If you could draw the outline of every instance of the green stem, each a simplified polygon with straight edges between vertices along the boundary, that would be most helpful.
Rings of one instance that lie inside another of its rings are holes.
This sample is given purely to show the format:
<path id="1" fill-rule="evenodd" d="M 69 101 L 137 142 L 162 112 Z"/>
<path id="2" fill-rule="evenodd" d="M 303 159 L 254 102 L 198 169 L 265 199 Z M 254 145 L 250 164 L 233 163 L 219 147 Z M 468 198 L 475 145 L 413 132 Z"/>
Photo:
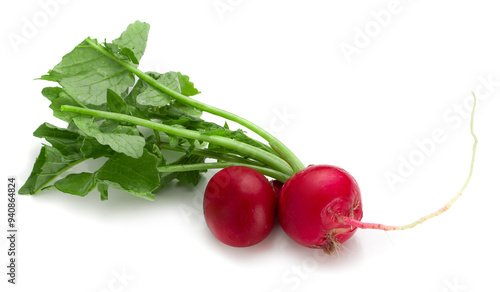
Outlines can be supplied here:
<path id="1" fill-rule="evenodd" d="M 215 159 L 226 162 L 230 162 L 250 164 L 257 166 L 266 166 L 262 163 L 257 161 L 243 158 L 235 155 L 223 153 L 219 153 L 211 150 L 205 149 L 194 149 L 192 153 L 196 155 L 203 156 L 203 157 Z M 162 149 L 180 152 L 185 152 L 187 148 L 179 147 L 171 147 L 166 143 L 162 143 Z"/>
<path id="2" fill-rule="evenodd" d="M 295 154 L 280 141 L 275 137 L 257 125 L 237 115 L 219 108 L 206 104 L 175 91 L 160 83 L 152 77 L 138 69 L 129 63 L 116 57 L 104 47 L 88 38 L 87 37 L 86 42 L 101 53 L 119 64 L 129 71 L 133 73 L 143 80 L 175 99 L 198 109 L 227 119 L 235 122 L 251 130 L 269 142 L 272 143 L 284 153 L 295 166 L 294 168 L 301 170 L 305 167 Z"/>
<path id="3" fill-rule="evenodd" d="M 297 163 L 288 156 L 279 148 L 273 143 L 271 141 L 270 145 L 274 151 L 289 164 L 294 172 L 296 172 L 300 171 L 303 167 L 296 164 Z"/>
<path id="4" fill-rule="evenodd" d="M 160 136 L 159 131 L 155 130 L 154 129 L 154 133 L 157 140 L 158 141 L 157 145 L 161 151 L 162 148 L 162 144 L 160 140 Z"/>
<path id="5" fill-rule="evenodd" d="M 90 109 L 66 105 L 61 105 L 61 111 L 73 112 L 86 115 L 102 118 L 117 120 L 137 125 L 164 132 L 168 134 L 182 137 L 190 139 L 199 140 L 215 144 L 232 149 L 251 156 L 267 164 L 277 170 L 286 174 L 293 174 L 293 172 L 289 165 L 282 159 L 277 156 L 259 148 L 231 139 L 225 137 L 204 135 L 198 132 L 181 128 L 174 127 L 159 123 L 123 114 Z"/>
<path id="6" fill-rule="evenodd" d="M 216 163 L 205 163 L 195 164 L 177 165 L 157 167 L 160 172 L 174 172 L 191 171 L 211 169 L 218 169 L 225 168 L 231 166 L 244 166 L 252 168 L 260 172 L 265 175 L 276 179 L 284 183 L 290 176 L 278 171 L 264 167 L 257 166 L 252 164 L 239 163 L 231 162 L 220 162 Z"/>

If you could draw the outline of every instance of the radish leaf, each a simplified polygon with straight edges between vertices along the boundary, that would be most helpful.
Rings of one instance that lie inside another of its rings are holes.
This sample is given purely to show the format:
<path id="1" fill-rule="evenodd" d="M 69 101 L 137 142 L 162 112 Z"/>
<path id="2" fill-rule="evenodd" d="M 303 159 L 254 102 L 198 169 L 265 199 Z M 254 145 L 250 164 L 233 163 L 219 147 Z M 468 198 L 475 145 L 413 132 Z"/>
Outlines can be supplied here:
<path id="1" fill-rule="evenodd" d="M 59 190 L 66 193 L 75 195 L 80 196 L 86 196 L 91 190 L 95 188 L 96 184 L 95 178 L 93 173 L 84 172 L 82 173 L 74 174 L 70 174 L 64 178 L 54 183 L 54 186 Z"/>
<path id="2" fill-rule="evenodd" d="M 80 149 L 82 145 L 83 141 L 83 137 L 77 133 L 61 128 L 55 126 L 48 123 L 43 123 L 45 124 L 40 125 L 37 129 L 33 134 L 35 137 L 44 138 L 55 148 L 59 150 L 62 154 L 68 158 L 72 156 L 77 159 L 81 158 Z"/>
<path id="3" fill-rule="evenodd" d="M 75 125 L 87 135 L 96 139 L 101 144 L 110 146 L 114 151 L 122 153 L 134 158 L 139 158 L 142 154 L 143 148 L 145 145 L 145 141 L 142 136 L 134 135 L 118 131 L 109 133 L 105 133 L 100 130 L 98 125 L 94 122 L 94 118 L 86 116 L 82 116 L 73 119 Z"/>
<path id="4" fill-rule="evenodd" d="M 109 200 L 108 199 L 108 185 L 107 185 L 104 183 L 97 183 L 97 188 L 100 194 L 101 201 Z"/>
<path id="5" fill-rule="evenodd" d="M 47 87 L 42 90 L 42 95 L 44 96 L 52 102 L 50 106 L 53 111 L 53 115 L 58 118 L 64 121 L 69 122 L 73 119 L 71 118 L 78 116 L 77 114 L 66 112 L 61 112 L 61 105 L 69 105 L 78 106 L 79 104 L 70 97 L 62 88 L 58 87 Z"/>
<path id="6" fill-rule="evenodd" d="M 127 105 L 121 96 L 120 97 L 117 93 L 110 89 L 108 89 L 107 94 L 107 106 L 110 111 L 119 113 L 128 114 L 130 113 L 129 109 Z"/>
<path id="7" fill-rule="evenodd" d="M 57 149 L 50 146 L 44 145 L 41 149 L 39 156 L 37 158 L 32 171 L 29 177 L 23 186 L 19 190 L 19 194 L 34 194 L 43 188 L 63 172 L 67 169 L 83 161 L 84 159 L 82 155 L 78 160 L 76 157 L 69 158 L 65 156 Z"/>
<path id="8" fill-rule="evenodd" d="M 122 33 L 120 37 L 111 42 L 119 47 L 122 51 L 122 53 L 130 57 L 135 64 L 137 64 L 144 54 L 150 28 L 149 24 L 142 22 L 136 21 L 128 26 L 126 30 Z M 125 49 L 125 52 L 122 50 Z"/>
<path id="9" fill-rule="evenodd" d="M 120 94 L 127 92 L 128 88 L 134 85 L 135 81 L 134 75 L 128 71 L 123 67 L 100 52 L 94 49 L 89 42 L 98 44 L 96 40 L 88 39 L 82 42 L 72 51 L 63 57 L 61 62 L 48 72 L 48 75 L 41 76 L 41 79 L 51 81 L 57 81 L 67 93 L 81 104 L 98 106 L 106 103 L 106 98 L 107 90 L 110 89 Z M 144 53 L 149 29 L 149 25 L 144 23 L 136 22 L 128 26 L 127 30 L 117 39 L 113 41 L 120 51 L 125 53 L 125 55 L 138 62 Z"/>
<path id="10" fill-rule="evenodd" d="M 123 67 L 93 48 L 87 41 L 83 41 L 71 52 L 63 57 L 62 61 L 51 70 L 49 71 L 49 75 L 45 75 L 40 78 L 44 80 L 57 81 L 62 87 L 66 93 L 83 105 L 91 105 L 98 106 L 104 104 L 106 100 L 107 89 L 111 89 L 116 92 L 122 93 L 135 83 L 134 76 Z M 91 40 L 96 43 L 97 41 Z"/>
<path id="11" fill-rule="evenodd" d="M 159 173 L 157 167 L 158 157 L 144 149 L 142 156 L 135 158 L 130 157 L 120 153 L 115 153 L 96 173 L 96 178 L 102 183 L 104 183 L 113 188 L 123 190 L 144 199 L 154 200 L 153 191 L 158 188 L 160 182 L 159 179 Z"/>
<path id="12" fill-rule="evenodd" d="M 268 146 L 249 137 L 241 130 L 232 131 L 227 127 L 204 121 L 201 117 L 205 111 L 240 123 L 269 141 L 270 134 L 262 136 L 265 131 L 231 113 L 214 108 L 190 98 L 200 93 L 187 75 L 172 71 L 167 73 L 143 72 L 138 69 L 139 62 L 144 54 L 150 26 L 146 23 L 134 22 L 118 38 L 108 43 L 99 44 L 95 39 L 87 38 L 62 58 L 61 62 L 40 79 L 59 82 L 60 87 L 45 87 L 41 94 L 48 99 L 54 116 L 68 123 L 65 129 L 44 122 L 35 132 L 34 136 L 45 139 L 52 146 L 44 145 L 34 164 L 32 172 L 19 193 L 24 194 L 33 194 L 41 190 L 56 189 L 73 195 L 84 196 L 97 187 L 101 200 L 107 200 L 109 187 L 127 192 L 150 201 L 166 185 L 173 181 L 195 185 L 199 183 L 202 174 L 206 169 L 198 167 L 187 169 L 172 167 L 173 172 L 160 172 L 158 168 L 165 170 L 168 166 L 203 165 L 207 157 L 224 162 L 256 165 L 263 169 L 267 167 L 282 172 L 281 179 L 292 170 L 282 158 Z M 58 180 L 58 176 L 90 157 L 107 159 L 102 167 L 93 173 L 87 172 L 72 174 Z M 173 158 L 165 149 L 182 153 L 181 157 Z"/>

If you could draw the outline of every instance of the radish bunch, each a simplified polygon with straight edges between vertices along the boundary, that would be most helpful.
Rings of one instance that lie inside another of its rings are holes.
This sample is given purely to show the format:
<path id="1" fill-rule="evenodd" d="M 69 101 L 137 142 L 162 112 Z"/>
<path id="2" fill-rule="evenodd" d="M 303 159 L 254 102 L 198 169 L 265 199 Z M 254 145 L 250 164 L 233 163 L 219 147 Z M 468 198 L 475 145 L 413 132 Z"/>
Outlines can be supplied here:
<path id="1" fill-rule="evenodd" d="M 207 224 L 212 233 L 221 241 L 231 246 L 239 247 L 253 245 L 263 240 L 270 233 L 278 214 L 281 225 L 285 232 L 298 243 L 307 247 L 320 248 L 329 253 L 337 250 L 339 245 L 351 237 L 357 229 L 343 222 L 340 218 L 345 216 L 357 220 L 361 220 L 363 214 L 359 187 L 354 178 L 344 170 L 337 167 L 325 165 L 314 165 L 301 170 L 290 177 L 282 187 L 278 181 L 269 182 L 260 172 L 244 166 L 235 166 L 223 169 L 211 178 L 206 188 L 203 207 Z"/>
<path id="2" fill-rule="evenodd" d="M 19 194 L 33 194 L 49 189 L 84 197 L 96 188 L 104 202 L 110 197 L 109 189 L 116 189 L 147 200 L 153 200 L 164 191 L 164 187 L 176 181 L 197 186 L 203 173 L 210 169 L 223 169 L 212 177 L 206 188 L 203 205 L 204 213 L 208 227 L 217 239 L 231 246 L 242 247 L 254 245 L 263 240 L 272 230 L 277 218 L 284 231 L 296 242 L 307 247 L 323 249 L 327 254 L 337 251 L 340 244 L 352 237 L 357 228 L 371 228 L 385 230 L 400 230 L 410 228 L 446 211 L 464 191 L 472 173 L 472 163 L 468 179 L 459 194 L 441 209 L 408 225 L 394 226 L 361 222 L 363 214 L 360 189 L 354 178 L 342 168 L 326 165 L 314 165 L 306 167 L 291 150 L 275 137 L 257 125 L 237 115 L 205 103 L 194 97 L 200 93 L 188 76 L 177 72 L 144 72 L 139 69 L 140 60 L 144 54 L 150 28 L 148 24 L 138 21 L 129 25 L 122 35 L 110 42 L 100 43 L 89 36 L 62 58 L 61 62 L 39 79 L 58 83 L 56 87 L 45 87 L 41 94 L 48 99 L 54 116 L 68 124 L 64 129 L 45 122 L 33 134 L 48 141 L 42 147 L 30 174 Z M 260 136 L 259 140 L 251 138 L 241 129 L 231 130 L 227 123 L 221 125 L 202 119 L 203 113 L 209 113 L 233 122 Z M 75 166 L 93 159 L 104 159 L 105 163 L 97 171 L 76 173 L 72 171 Z M 473 160 L 477 142 L 475 138 Z"/>

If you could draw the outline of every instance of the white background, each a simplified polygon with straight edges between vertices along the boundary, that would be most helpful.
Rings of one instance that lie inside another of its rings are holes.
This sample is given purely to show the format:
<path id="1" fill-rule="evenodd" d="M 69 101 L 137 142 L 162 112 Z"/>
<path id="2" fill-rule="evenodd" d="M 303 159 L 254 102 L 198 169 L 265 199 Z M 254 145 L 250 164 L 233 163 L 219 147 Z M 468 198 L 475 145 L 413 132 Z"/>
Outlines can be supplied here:
<path id="1" fill-rule="evenodd" d="M 207 103 L 232 111 L 268 129 L 292 149 L 306 164 L 326 163 L 341 166 L 355 176 L 363 192 L 364 221 L 403 225 L 439 208 L 459 191 L 467 175 L 473 141 L 468 131 L 470 91 L 480 94 L 475 125 L 479 141 L 475 173 L 466 192 L 449 212 L 414 229 L 401 232 L 360 230 L 344 245 L 348 251 L 327 258 L 321 252 L 296 245 L 277 227 L 265 241 L 251 248 L 239 249 L 220 244 L 206 228 L 200 207 L 204 188 L 213 171 L 195 188 L 171 185 L 151 203 L 120 192 L 111 192 L 108 202 L 101 202 L 96 191 L 83 198 L 50 191 L 34 196 L 21 196 L 18 201 L 18 286 L 6 284 L 7 245 L 6 236 L 6 195 L 0 202 L 0 284 L 9 291 L 296 291 L 499 291 L 498 275 L 500 258 L 498 229 L 500 142 L 500 69 L 499 4 L 495 1 L 350 1 L 254 1 L 234 0 L 182 1 L 5 1 L 0 11 L 1 29 L 2 175 L 6 189 L 6 177 L 14 174 L 22 184 L 27 179 L 42 142 L 31 134 L 43 121 L 65 125 L 52 116 L 48 101 L 39 92 L 51 83 L 33 80 L 47 72 L 87 36 L 110 40 L 118 37 L 128 24 L 138 19 L 151 24 L 148 47 L 139 67 L 144 70 L 166 71 L 175 70 L 189 75 L 202 94 L 197 97 Z M 416 142 L 430 140 L 436 130 L 443 135 L 423 152 Z M 388 172 L 403 178 L 391 187 L 386 178 Z"/>

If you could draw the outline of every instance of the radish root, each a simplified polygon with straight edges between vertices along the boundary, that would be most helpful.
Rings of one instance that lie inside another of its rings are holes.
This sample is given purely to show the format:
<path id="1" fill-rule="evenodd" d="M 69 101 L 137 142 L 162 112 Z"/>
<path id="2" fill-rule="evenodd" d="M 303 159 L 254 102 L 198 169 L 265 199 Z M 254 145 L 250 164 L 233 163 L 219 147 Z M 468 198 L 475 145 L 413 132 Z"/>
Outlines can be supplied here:
<path id="1" fill-rule="evenodd" d="M 315 248 L 323 249 L 324 252 L 329 255 L 337 254 L 338 257 L 343 250 L 348 251 L 349 251 L 346 247 L 339 242 L 335 237 L 337 230 L 331 230 L 324 236 L 325 242 L 323 245 L 311 246 Z"/>
<path id="2" fill-rule="evenodd" d="M 475 158 L 478 141 L 473 129 L 474 121 L 474 116 L 476 105 L 476 95 L 472 92 L 474 99 L 474 104 L 472 109 L 470 127 L 470 132 L 474 140 L 474 143 L 472 149 L 472 156 L 471 160 L 469 173 L 467 178 L 464 184 L 458 194 L 454 197 L 446 204 L 441 208 L 436 211 L 413 222 L 409 224 L 405 225 L 396 226 L 379 224 L 375 223 L 369 223 L 361 222 L 352 218 L 345 216 L 341 216 L 338 218 L 344 222 L 344 223 L 353 227 L 364 229 L 376 229 L 388 231 L 397 230 L 404 230 L 412 228 L 432 218 L 442 214 L 450 208 L 459 198 L 461 196 L 468 185 L 473 173 Z"/>

